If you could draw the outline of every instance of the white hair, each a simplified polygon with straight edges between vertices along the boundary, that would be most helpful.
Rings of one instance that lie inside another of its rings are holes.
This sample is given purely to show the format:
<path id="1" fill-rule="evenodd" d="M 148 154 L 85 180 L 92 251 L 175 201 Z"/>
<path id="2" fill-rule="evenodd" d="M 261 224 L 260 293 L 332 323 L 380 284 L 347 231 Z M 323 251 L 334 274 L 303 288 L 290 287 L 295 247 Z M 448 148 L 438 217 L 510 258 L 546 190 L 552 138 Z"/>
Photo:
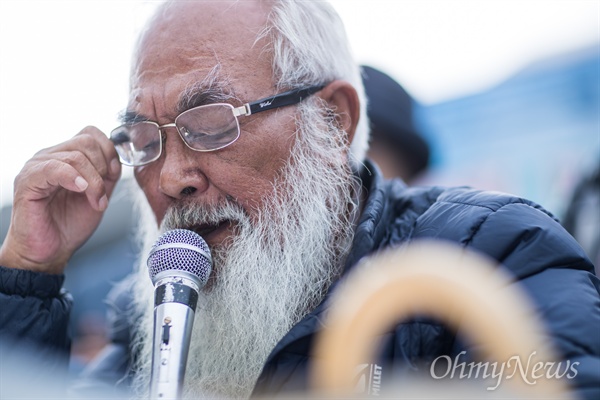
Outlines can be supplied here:
<path id="1" fill-rule="evenodd" d="M 367 101 L 361 76 L 361 71 L 352 54 L 343 23 L 331 5 L 324 1 L 288 0 L 274 0 L 267 27 L 257 39 L 269 36 L 273 54 L 273 75 L 278 87 L 301 87 L 326 83 L 338 79 L 347 81 L 356 89 L 360 104 L 360 117 L 350 149 L 350 164 L 354 171 L 360 171 L 368 149 L 369 133 L 369 124 L 366 109 Z"/>

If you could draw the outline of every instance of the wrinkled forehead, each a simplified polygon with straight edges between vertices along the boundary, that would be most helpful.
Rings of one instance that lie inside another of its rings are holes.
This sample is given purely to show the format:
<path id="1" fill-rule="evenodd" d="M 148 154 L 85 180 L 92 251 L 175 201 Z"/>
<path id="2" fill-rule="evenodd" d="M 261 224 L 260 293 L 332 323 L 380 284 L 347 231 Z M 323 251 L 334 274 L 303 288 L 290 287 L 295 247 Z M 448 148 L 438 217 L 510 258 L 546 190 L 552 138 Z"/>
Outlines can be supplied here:
<path id="1" fill-rule="evenodd" d="M 154 86 L 157 81 L 173 86 L 172 78 L 178 78 L 179 82 L 186 81 L 190 84 L 205 77 L 219 64 L 220 73 L 235 83 L 238 91 L 244 91 L 243 87 L 263 81 L 262 85 L 272 86 L 272 54 L 267 49 L 267 39 L 259 37 L 266 27 L 270 6 L 264 1 L 242 0 L 244 1 L 171 1 L 160 7 L 139 40 L 132 71 L 132 89 L 143 87 L 144 83 L 151 82 Z"/>

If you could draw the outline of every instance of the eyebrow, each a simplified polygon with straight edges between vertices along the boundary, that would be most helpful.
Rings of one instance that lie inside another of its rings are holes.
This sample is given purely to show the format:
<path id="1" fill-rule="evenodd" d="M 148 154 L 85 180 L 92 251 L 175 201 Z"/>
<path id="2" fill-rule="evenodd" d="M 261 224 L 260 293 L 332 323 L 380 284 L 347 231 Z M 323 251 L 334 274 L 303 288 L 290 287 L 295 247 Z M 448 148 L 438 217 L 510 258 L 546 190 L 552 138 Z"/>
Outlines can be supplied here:
<path id="1" fill-rule="evenodd" d="M 185 111 L 198 106 L 216 103 L 224 103 L 233 100 L 240 100 L 232 92 L 228 85 L 213 84 L 207 88 L 202 81 L 187 88 L 181 95 L 177 105 L 177 113 L 179 114 Z M 136 112 L 124 110 L 119 114 L 118 118 L 121 124 L 131 124 L 140 122 L 151 121 L 151 119 Z"/>
<path id="2" fill-rule="evenodd" d="M 216 103 L 225 103 L 234 100 L 242 102 L 235 94 L 228 79 L 220 73 L 221 66 L 218 62 L 202 81 L 192 83 L 186 87 L 180 95 L 176 109 L 177 115 L 192 108 L 204 105 Z M 134 111 L 128 111 L 126 110 L 120 113 L 119 118 L 122 124 L 129 124 L 147 121 L 152 121 L 150 118 L 143 116 Z"/>
<path id="3" fill-rule="evenodd" d="M 237 99 L 232 89 L 229 78 L 221 72 L 222 68 L 221 63 L 218 61 L 202 80 L 193 82 L 186 87 L 180 96 L 176 110 L 180 113 L 192 108 L 213 103 L 224 103 L 232 100 Z"/>
<path id="4" fill-rule="evenodd" d="M 239 100 L 231 88 L 228 81 L 220 79 L 217 77 L 211 77 L 210 75 L 202 81 L 195 83 L 185 89 L 180 96 L 177 107 L 178 114 L 192 108 L 213 103 L 225 103 L 234 100 Z"/>
<path id="5" fill-rule="evenodd" d="M 123 124 L 131 124 L 139 122 L 150 121 L 150 119 L 146 117 L 141 115 L 134 111 L 124 111 L 120 113 L 118 117 L 119 121 Z"/>

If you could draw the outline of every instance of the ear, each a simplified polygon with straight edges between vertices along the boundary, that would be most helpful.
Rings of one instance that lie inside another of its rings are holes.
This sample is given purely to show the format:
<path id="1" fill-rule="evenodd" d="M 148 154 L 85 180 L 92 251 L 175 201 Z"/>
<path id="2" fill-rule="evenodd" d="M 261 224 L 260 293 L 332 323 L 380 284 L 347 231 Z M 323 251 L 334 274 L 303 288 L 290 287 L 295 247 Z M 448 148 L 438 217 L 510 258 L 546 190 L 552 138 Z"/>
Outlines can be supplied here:
<path id="1" fill-rule="evenodd" d="M 345 131 L 347 135 L 348 143 L 352 143 L 353 139 L 360 115 L 360 107 L 357 92 L 351 84 L 342 80 L 335 80 L 323 88 L 320 93 L 320 97 L 326 101 L 335 114 L 340 127 Z"/>

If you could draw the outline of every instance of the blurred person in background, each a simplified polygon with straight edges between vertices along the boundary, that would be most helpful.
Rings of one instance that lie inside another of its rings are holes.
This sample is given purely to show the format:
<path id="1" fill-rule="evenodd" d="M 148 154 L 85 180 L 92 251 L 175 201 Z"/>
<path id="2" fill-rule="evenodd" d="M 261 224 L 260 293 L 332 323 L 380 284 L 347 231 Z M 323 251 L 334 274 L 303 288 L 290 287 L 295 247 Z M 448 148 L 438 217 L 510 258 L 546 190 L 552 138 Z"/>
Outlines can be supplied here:
<path id="1" fill-rule="evenodd" d="M 562 222 L 564 227 L 577 239 L 595 264 L 596 268 L 596 274 L 600 274 L 600 168 L 600 163 L 592 172 L 583 177 L 576 187 L 570 200 Z"/>
<path id="2" fill-rule="evenodd" d="M 110 296 L 109 345 L 86 369 L 76 387 L 87 393 L 114 387 L 130 389 L 140 397 L 147 395 L 151 366 L 154 292 L 145 263 L 151 247 L 162 232 L 188 228 L 204 237 L 213 255 L 214 267 L 208 284 L 201 291 L 187 367 L 185 396 L 189 398 L 246 398 L 252 395 L 279 397 L 308 390 L 308 371 L 315 358 L 311 346 L 327 312 L 329 296 L 364 257 L 420 239 L 447 241 L 493 258 L 529 296 L 562 360 L 578 366 L 569 382 L 583 399 L 600 396 L 600 344 L 594 334 L 600 324 L 598 280 L 584 251 L 547 210 L 524 198 L 466 188 L 409 188 L 399 179 L 385 180 L 377 166 L 366 158 L 369 130 L 360 68 L 353 60 L 340 18 L 326 2 L 282 0 L 230 2 L 168 2 L 159 8 L 138 41 L 131 75 L 130 98 L 120 126 L 111 132 L 111 140 L 95 127 L 87 127 L 68 141 L 36 153 L 16 178 L 12 220 L 0 253 L 0 336 L 28 342 L 60 354 L 39 352 L 49 366 L 63 367 L 69 352 L 68 319 L 73 300 L 62 289 L 65 268 L 74 253 L 96 230 L 121 175 L 121 162 L 134 167 L 141 209 L 140 231 L 145 243 L 135 272 L 116 286 Z M 410 371 L 428 372 L 433 360 L 475 350 L 459 340 L 459 333 L 431 320 L 415 319 L 394 327 L 381 347 L 382 382 L 392 384 Z"/>
<path id="3" fill-rule="evenodd" d="M 367 99 L 367 112 L 370 122 L 371 132 L 368 155 L 380 168 L 384 177 L 389 179 L 400 176 L 408 185 L 426 171 L 429 163 L 430 153 L 429 144 L 416 128 L 413 115 L 414 100 L 399 83 L 382 71 L 365 64 L 362 68 L 363 82 Z"/>

